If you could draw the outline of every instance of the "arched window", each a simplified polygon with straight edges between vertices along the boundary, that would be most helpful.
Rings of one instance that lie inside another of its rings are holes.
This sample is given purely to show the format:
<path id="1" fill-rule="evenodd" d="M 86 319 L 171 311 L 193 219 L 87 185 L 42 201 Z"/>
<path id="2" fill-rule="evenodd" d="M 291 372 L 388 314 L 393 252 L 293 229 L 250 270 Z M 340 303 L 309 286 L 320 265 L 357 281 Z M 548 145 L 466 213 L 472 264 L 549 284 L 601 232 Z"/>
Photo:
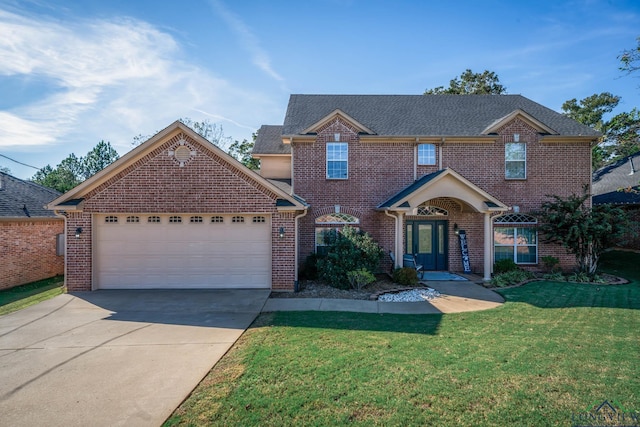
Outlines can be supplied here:
<path id="1" fill-rule="evenodd" d="M 332 213 L 315 218 L 315 222 L 316 226 L 315 231 L 315 249 L 317 254 L 324 255 L 327 253 L 327 248 L 330 242 L 330 237 L 333 233 L 340 232 L 341 229 L 346 226 L 353 226 L 357 228 L 359 224 L 359 220 L 357 217 L 343 213 Z"/>
<path id="2" fill-rule="evenodd" d="M 421 205 L 417 207 L 416 215 L 421 216 L 448 216 L 448 211 L 442 208 L 434 206 L 425 205 Z"/>
<path id="3" fill-rule="evenodd" d="M 517 264 L 537 264 L 538 244 L 537 230 L 536 226 L 538 222 L 536 218 L 530 215 L 518 213 L 510 213 L 494 218 L 494 262 L 504 259 L 511 259 Z"/>

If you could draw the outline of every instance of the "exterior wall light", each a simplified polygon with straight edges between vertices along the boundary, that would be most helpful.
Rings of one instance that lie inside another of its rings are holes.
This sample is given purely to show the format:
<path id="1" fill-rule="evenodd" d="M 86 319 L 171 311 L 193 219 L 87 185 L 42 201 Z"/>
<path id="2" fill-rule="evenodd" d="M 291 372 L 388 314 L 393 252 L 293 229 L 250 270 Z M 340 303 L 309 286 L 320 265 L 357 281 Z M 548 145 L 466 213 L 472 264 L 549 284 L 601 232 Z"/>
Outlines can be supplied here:
<path id="1" fill-rule="evenodd" d="M 460 231 L 457 223 L 454 223 L 453 230 L 455 235 L 459 235 L 460 233 Z"/>
<path id="2" fill-rule="evenodd" d="M 279 230 L 279 238 L 283 238 L 285 235 L 285 231 L 284 227 L 280 227 Z"/>
<path id="3" fill-rule="evenodd" d="M 82 227 L 77 227 L 75 233 L 76 240 L 77 239 L 79 239 L 81 234 L 83 230 L 82 231 Z"/>

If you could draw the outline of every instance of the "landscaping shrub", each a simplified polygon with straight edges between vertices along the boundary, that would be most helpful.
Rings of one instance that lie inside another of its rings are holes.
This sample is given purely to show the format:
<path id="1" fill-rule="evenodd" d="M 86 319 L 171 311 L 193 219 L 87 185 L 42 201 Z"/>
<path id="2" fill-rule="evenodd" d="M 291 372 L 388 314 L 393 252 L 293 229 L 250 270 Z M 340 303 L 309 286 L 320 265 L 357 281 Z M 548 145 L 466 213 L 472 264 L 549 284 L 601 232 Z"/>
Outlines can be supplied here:
<path id="1" fill-rule="evenodd" d="M 500 274 L 505 273 L 510 271 L 519 270 L 519 268 L 515 262 L 511 259 L 501 259 L 503 260 L 496 261 L 494 264 L 494 274 Z"/>
<path id="2" fill-rule="evenodd" d="M 556 257 L 550 256 L 545 256 L 541 258 L 541 259 L 546 271 L 549 273 L 555 273 L 556 271 L 559 267 L 560 260 Z"/>
<path id="3" fill-rule="evenodd" d="M 605 283 L 606 281 L 598 275 L 596 274 L 591 275 L 583 272 L 577 272 L 569 276 L 565 279 L 570 282 L 585 283 Z"/>
<path id="4" fill-rule="evenodd" d="M 416 270 L 412 268 L 406 267 L 398 268 L 394 270 L 392 278 L 394 282 L 404 286 L 414 286 L 418 284 L 418 279 Z"/>
<path id="5" fill-rule="evenodd" d="M 347 272 L 347 277 L 353 289 L 360 289 L 376 280 L 375 276 L 369 271 L 363 268 L 361 269 Z"/>
<path id="6" fill-rule="evenodd" d="M 321 256 L 315 253 L 311 253 L 305 260 L 300 272 L 300 279 L 313 280 L 317 279 L 318 275 L 317 263 Z"/>
<path id="7" fill-rule="evenodd" d="M 378 265 L 384 254 L 383 249 L 373 240 L 369 234 L 358 230 L 352 227 L 345 227 L 338 233 L 333 233 L 328 236 L 327 256 L 317 260 L 318 276 L 332 286 L 346 290 L 349 286 L 348 272 L 358 270 L 365 269 L 372 273 L 378 269 Z"/>
<path id="8" fill-rule="evenodd" d="M 553 272 L 555 273 L 550 273 L 543 275 L 543 279 L 550 281 L 557 281 L 562 282 L 566 281 L 566 277 L 560 272 Z"/>
<path id="9" fill-rule="evenodd" d="M 498 287 L 503 287 L 518 284 L 524 281 L 535 277 L 533 273 L 519 269 L 508 271 L 507 272 L 495 275 L 491 280 L 491 285 Z"/>

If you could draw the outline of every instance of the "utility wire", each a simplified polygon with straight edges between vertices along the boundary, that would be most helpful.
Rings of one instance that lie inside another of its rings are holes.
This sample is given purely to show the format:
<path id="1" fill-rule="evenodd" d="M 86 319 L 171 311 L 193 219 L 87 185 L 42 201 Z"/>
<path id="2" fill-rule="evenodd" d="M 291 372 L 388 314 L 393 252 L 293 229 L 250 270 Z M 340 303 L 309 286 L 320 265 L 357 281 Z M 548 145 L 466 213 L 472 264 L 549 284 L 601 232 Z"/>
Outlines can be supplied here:
<path id="1" fill-rule="evenodd" d="M 38 170 L 43 169 L 18 161 L 7 156 L 2 154 L 0 154 L 0 157 L 2 157 L 19 164 L 25 166 Z"/>

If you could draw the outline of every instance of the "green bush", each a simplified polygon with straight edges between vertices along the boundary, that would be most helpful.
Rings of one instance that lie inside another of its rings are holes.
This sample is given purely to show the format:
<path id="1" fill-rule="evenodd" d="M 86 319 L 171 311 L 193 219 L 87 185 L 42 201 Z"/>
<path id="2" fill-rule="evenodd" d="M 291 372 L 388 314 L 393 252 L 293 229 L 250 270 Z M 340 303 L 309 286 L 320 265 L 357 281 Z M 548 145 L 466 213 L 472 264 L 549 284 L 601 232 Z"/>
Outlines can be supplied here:
<path id="1" fill-rule="evenodd" d="M 577 272 L 567 277 L 567 281 L 571 282 L 584 283 L 607 283 L 603 278 L 596 274 L 592 275 L 582 272 Z"/>
<path id="2" fill-rule="evenodd" d="M 317 263 L 321 256 L 315 253 L 311 253 L 306 259 L 300 271 L 300 279 L 313 280 L 317 279 L 318 275 Z"/>
<path id="3" fill-rule="evenodd" d="M 398 268 L 394 270 L 392 278 L 394 282 L 404 286 L 414 286 L 418 284 L 418 279 L 416 270 L 412 268 L 406 267 Z"/>
<path id="4" fill-rule="evenodd" d="M 566 277 L 560 272 L 556 272 L 552 273 L 544 274 L 543 279 L 550 281 L 555 281 L 562 282 L 566 281 Z"/>
<path id="5" fill-rule="evenodd" d="M 519 270 L 519 268 L 515 262 L 511 259 L 501 259 L 503 260 L 496 261 L 494 264 L 494 274 L 498 275 L 499 274 L 505 273 L 510 271 Z"/>
<path id="6" fill-rule="evenodd" d="M 528 271 L 517 269 L 518 270 L 513 270 L 503 273 L 495 275 L 491 280 L 490 284 L 497 287 L 501 287 L 519 284 L 524 281 L 535 277 L 534 274 Z"/>
<path id="7" fill-rule="evenodd" d="M 352 227 L 345 227 L 338 233 L 332 233 L 326 238 L 329 244 L 327 248 L 327 255 L 317 261 L 317 265 L 319 277 L 324 280 L 332 286 L 346 290 L 349 286 L 348 272 L 358 270 L 365 269 L 372 273 L 377 271 L 379 263 L 384 254 L 383 250 L 371 237 L 368 233 L 362 232 Z"/>
<path id="8" fill-rule="evenodd" d="M 558 258 L 551 256 L 545 256 L 541 258 L 541 260 L 547 272 L 552 273 L 556 272 L 557 269 L 560 261 Z"/>
<path id="9" fill-rule="evenodd" d="M 359 270 L 350 271 L 347 273 L 347 277 L 352 288 L 360 290 L 365 286 L 375 281 L 376 279 L 374 275 L 369 271 L 363 268 Z"/>

